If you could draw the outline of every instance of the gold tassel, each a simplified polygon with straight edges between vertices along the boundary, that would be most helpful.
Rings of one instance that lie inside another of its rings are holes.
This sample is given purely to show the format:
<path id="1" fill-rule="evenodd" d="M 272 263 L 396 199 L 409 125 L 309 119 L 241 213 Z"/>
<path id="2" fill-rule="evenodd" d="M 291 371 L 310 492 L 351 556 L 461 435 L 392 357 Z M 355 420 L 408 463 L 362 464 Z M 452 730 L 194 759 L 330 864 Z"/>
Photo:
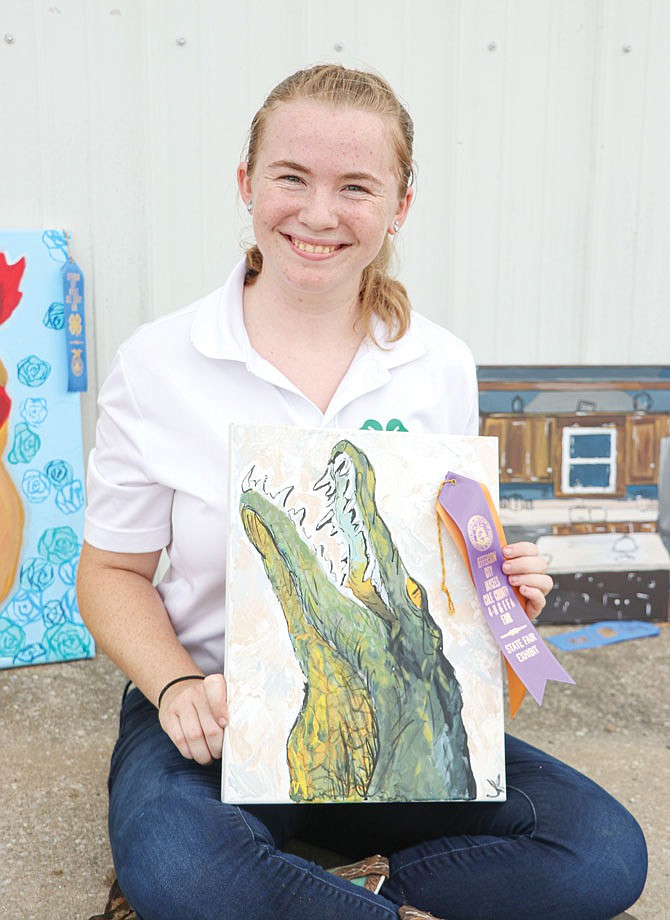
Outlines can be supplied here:
<path id="1" fill-rule="evenodd" d="M 441 589 L 446 596 L 448 601 L 448 611 L 450 615 L 455 614 L 456 610 L 446 582 L 446 571 L 442 538 L 441 529 L 441 522 L 439 513 L 436 510 L 438 540 L 440 556 L 442 580 L 441 585 Z M 453 484 L 457 482 L 453 479 L 443 481 L 438 489 L 436 503 L 438 499 L 443 487 L 446 483 Z"/>

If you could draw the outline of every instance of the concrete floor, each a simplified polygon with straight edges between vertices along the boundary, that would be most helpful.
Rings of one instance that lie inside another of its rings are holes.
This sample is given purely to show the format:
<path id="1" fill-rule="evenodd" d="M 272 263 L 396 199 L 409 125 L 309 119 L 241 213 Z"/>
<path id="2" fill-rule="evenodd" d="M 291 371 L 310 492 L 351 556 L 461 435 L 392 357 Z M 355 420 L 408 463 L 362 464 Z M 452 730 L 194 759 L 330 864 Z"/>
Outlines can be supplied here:
<path id="1" fill-rule="evenodd" d="M 118 704 L 124 681 L 117 669 L 101 654 L 95 660 L 0 671 L 0 916 L 17 920 L 57 917 L 61 920 L 83 920 L 103 910 L 113 871 L 106 835 L 106 770 L 115 736 Z M 662 625 L 660 636 L 593 650 L 557 654 L 577 682 L 576 688 L 550 683 L 541 709 L 529 698 L 514 722 L 514 733 L 565 760 L 605 786 L 633 812 L 645 830 L 651 857 L 646 891 L 630 912 L 638 920 L 668 920 L 670 916 L 670 717 L 668 683 L 670 676 L 670 626 Z M 545 636 L 565 629 L 545 626 Z"/>

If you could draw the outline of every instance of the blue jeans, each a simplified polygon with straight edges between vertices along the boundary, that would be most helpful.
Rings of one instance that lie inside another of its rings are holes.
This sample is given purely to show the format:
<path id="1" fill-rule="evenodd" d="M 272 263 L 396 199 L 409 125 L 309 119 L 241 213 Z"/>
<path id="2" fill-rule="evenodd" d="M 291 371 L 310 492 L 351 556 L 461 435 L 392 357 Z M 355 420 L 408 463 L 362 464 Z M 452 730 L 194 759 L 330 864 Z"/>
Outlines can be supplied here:
<path id="1" fill-rule="evenodd" d="M 159 725 L 156 709 L 134 688 L 123 701 L 119 739 L 113 754 L 110 775 L 110 838 L 119 883 L 141 920 L 396 920 L 398 905 L 410 904 L 448 920 L 506 920 L 607 920 L 629 907 L 640 895 L 646 875 L 646 849 L 642 832 L 632 816 L 605 791 L 565 764 L 513 737 L 506 738 L 507 801 L 503 803 L 468 803 L 236 806 L 220 802 L 220 762 L 206 767 L 183 759 Z M 352 861 L 378 852 L 389 857 L 391 874 L 377 896 L 281 848 L 292 837 L 342 853 Z"/>

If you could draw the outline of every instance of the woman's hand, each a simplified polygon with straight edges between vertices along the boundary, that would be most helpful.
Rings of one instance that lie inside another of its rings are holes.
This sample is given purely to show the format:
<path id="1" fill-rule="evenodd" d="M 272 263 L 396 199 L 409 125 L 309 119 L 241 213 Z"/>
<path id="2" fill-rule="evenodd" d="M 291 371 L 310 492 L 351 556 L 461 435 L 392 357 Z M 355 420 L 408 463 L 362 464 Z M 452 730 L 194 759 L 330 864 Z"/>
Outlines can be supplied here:
<path id="1" fill-rule="evenodd" d="M 521 542 L 507 545 L 503 548 L 504 562 L 502 568 L 512 586 L 517 589 L 527 602 L 527 615 L 532 620 L 536 619 L 543 609 L 546 603 L 545 597 L 551 591 L 553 584 L 551 577 L 545 574 L 547 565 L 546 560 L 538 554 L 537 546 L 530 542 Z"/>
<path id="2" fill-rule="evenodd" d="M 159 711 L 159 723 L 184 757 L 205 765 L 221 757 L 224 731 L 228 718 L 225 678 L 220 674 L 212 674 L 201 680 L 183 681 L 172 686 L 164 694 Z"/>
<path id="3" fill-rule="evenodd" d="M 153 583 L 160 552 L 122 553 L 100 550 L 84 542 L 78 565 L 77 592 L 81 615 L 96 641 L 147 698 L 156 704 L 161 688 L 172 678 L 186 674 L 197 674 L 199 669 L 186 649 L 180 644 L 162 600 Z M 184 757 L 206 764 L 221 756 L 224 729 L 228 717 L 225 679 L 219 674 L 204 679 L 176 683 L 167 689 L 161 702 L 159 716 L 161 725 Z"/>

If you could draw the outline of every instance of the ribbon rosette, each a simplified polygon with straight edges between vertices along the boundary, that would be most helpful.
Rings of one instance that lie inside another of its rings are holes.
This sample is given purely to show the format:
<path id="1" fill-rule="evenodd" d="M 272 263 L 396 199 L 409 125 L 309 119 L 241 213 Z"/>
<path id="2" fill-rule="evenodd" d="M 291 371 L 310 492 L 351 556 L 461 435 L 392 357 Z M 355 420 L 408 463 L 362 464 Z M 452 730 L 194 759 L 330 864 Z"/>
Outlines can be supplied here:
<path id="1" fill-rule="evenodd" d="M 502 548 L 506 541 L 499 517 L 486 487 L 477 481 L 449 471 L 438 496 L 437 511 L 468 566 L 486 621 L 507 663 L 511 716 L 516 714 L 527 689 L 536 701 L 541 704 L 546 683 L 549 679 L 574 684 L 573 680 L 546 646 L 526 614 L 523 599 L 510 585 L 502 570 L 503 557 Z"/>

